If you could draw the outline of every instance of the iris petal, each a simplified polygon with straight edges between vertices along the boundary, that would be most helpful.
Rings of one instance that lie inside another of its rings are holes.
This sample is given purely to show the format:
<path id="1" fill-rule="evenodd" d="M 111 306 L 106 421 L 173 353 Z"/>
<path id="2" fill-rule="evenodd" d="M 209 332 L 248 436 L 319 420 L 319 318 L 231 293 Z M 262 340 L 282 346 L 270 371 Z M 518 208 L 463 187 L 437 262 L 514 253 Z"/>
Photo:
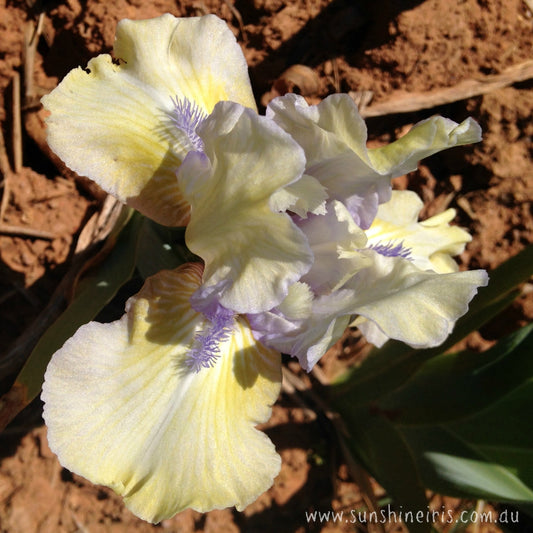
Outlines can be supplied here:
<path id="1" fill-rule="evenodd" d="M 188 507 L 202 511 L 235 505 L 240 510 L 270 487 L 280 468 L 280 459 L 268 437 L 254 427 L 268 419 L 280 389 L 281 370 L 280 355 L 255 342 L 244 319 L 238 319 L 229 337 L 221 346 L 220 357 L 214 367 L 197 373 L 190 371 L 184 363 L 197 334 L 206 325 L 203 316 L 190 308 L 189 299 L 201 281 L 201 266 L 187 265 L 174 271 L 164 271 L 149 279 L 139 294 L 128 301 L 126 316 L 111 324 L 90 323 L 84 326 L 54 356 L 46 373 L 43 391 L 44 411 L 50 445 L 64 466 L 98 484 L 109 486 L 124 497 L 125 503 L 136 514 L 147 521 L 158 522 Z"/>
<path id="2" fill-rule="evenodd" d="M 308 240 L 314 255 L 314 261 L 312 269 L 301 279 L 311 287 L 316 295 L 326 294 L 337 289 L 353 276 L 356 271 L 367 266 L 370 261 L 359 251 L 367 245 L 365 233 L 355 224 L 346 208 L 341 202 L 333 201 L 327 205 L 327 214 L 318 216 L 314 215 L 298 223 Z"/>
<path id="3" fill-rule="evenodd" d="M 286 213 L 275 212 L 271 204 L 271 197 L 277 191 L 299 179 L 306 164 L 302 149 L 276 124 L 248 109 L 230 102 L 220 102 L 198 130 L 205 147 L 204 153 L 191 152 L 184 161 L 177 176 L 185 197 L 192 207 L 190 222 L 186 231 L 186 241 L 189 249 L 205 261 L 204 282 L 196 302 L 204 298 L 207 303 L 215 296 L 223 306 L 239 313 L 255 313 L 271 309 L 282 301 L 289 289 L 311 266 L 313 257 L 304 234 L 297 227 Z"/>
<path id="4" fill-rule="evenodd" d="M 476 293 L 478 287 L 487 285 L 488 279 L 486 272 L 482 270 L 441 274 L 429 271 L 422 271 L 408 260 L 398 257 L 386 257 L 370 250 L 366 252 L 373 255 L 373 264 L 355 275 L 353 279 L 336 295 L 339 314 L 358 314 L 374 322 L 387 337 L 397 339 L 417 348 L 436 346 L 442 343 L 451 332 L 457 319 L 468 311 L 468 304 Z M 344 303 L 340 303 L 340 297 L 344 298 Z"/>
<path id="5" fill-rule="evenodd" d="M 380 206 L 373 224 L 366 232 L 371 248 L 380 244 L 401 245 L 404 249 L 409 250 L 409 260 L 418 267 L 424 270 L 432 270 L 439 273 L 455 272 L 459 269 L 451 257 L 462 253 L 466 243 L 470 242 L 471 236 L 464 230 L 456 226 L 450 226 L 449 222 L 455 217 L 455 210 L 451 209 L 418 223 L 418 217 L 424 202 L 412 191 L 393 191 L 390 201 Z"/>
<path id="6" fill-rule="evenodd" d="M 245 59 L 233 35 L 224 22 L 214 16 L 180 19 L 167 14 L 153 19 L 138 21 L 124 20 L 118 23 L 114 53 L 119 62 L 115 64 L 108 54 L 90 60 L 86 70 L 78 68 L 70 72 L 54 91 L 43 98 L 43 106 L 52 113 L 47 120 L 49 146 L 72 170 L 93 180 L 108 192 L 162 224 L 181 225 L 188 221 L 189 207 L 183 198 L 176 181 L 175 173 L 188 149 L 190 143 L 173 123 L 174 101 L 192 101 L 205 113 L 211 112 L 217 101 L 230 99 L 255 109 L 255 104 L 249 81 Z"/>
<path id="7" fill-rule="evenodd" d="M 474 120 L 468 119 L 459 124 L 439 116 L 435 116 L 414 126 L 408 134 L 387 146 L 373 149 L 367 149 L 367 129 L 354 101 L 347 95 L 338 94 L 329 96 L 316 106 L 309 106 L 302 96 L 290 94 L 272 100 L 267 109 L 267 115 L 283 127 L 304 149 L 307 159 L 306 173 L 315 177 L 327 189 L 330 199 L 337 199 L 345 204 L 360 227 L 367 230 L 376 214 L 378 205 L 389 200 L 391 192 L 390 179 L 416 169 L 419 160 L 444 149 L 481 140 L 481 129 Z"/>

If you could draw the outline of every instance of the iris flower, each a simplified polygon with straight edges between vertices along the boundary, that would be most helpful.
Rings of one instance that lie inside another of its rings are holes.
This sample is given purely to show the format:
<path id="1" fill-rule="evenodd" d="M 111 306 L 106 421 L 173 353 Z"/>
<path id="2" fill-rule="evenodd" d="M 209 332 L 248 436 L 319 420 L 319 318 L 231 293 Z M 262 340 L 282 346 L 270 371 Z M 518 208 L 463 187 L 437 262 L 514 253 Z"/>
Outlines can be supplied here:
<path id="1" fill-rule="evenodd" d="M 456 273 L 451 255 L 460 252 L 468 237 L 463 231 L 449 227 L 450 213 L 418 224 L 419 203 L 406 193 L 392 194 L 390 178 L 413 169 L 419 158 L 452 146 L 478 140 L 479 128 L 470 120 L 460 125 L 435 116 L 389 147 L 367 151 L 365 125 L 349 97 L 333 96 L 311 109 L 300 97 L 286 96 L 272 103 L 265 118 L 257 114 L 242 52 L 226 25 L 214 16 L 184 19 L 168 15 L 148 20 L 119 22 L 113 56 L 103 55 L 91 60 L 86 69 L 74 69 L 43 102 L 50 115 L 47 122 L 49 146 L 75 171 L 90 178 L 126 204 L 164 225 L 186 225 L 186 246 L 203 261 L 156 274 L 127 303 L 125 316 L 109 325 L 92 322 L 81 327 L 53 357 L 46 372 L 42 398 L 50 445 L 65 467 L 122 495 L 127 506 L 142 519 L 156 523 L 189 507 L 201 512 L 235 505 L 240 511 L 270 487 L 281 465 L 272 443 L 256 426 L 267 421 L 280 390 L 281 370 L 280 350 L 296 356 L 308 371 L 355 316 L 376 344 L 392 336 L 420 346 L 441 343 L 485 277 L 483 273 Z"/>
<path id="2" fill-rule="evenodd" d="M 48 131 L 49 146 L 74 170 L 89 177 L 124 202 L 165 225 L 188 223 L 186 237 L 189 248 L 203 259 L 203 264 L 192 264 L 149 278 L 141 292 L 129 301 L 123 319 L 111 324 L 85 324 L 54 356 L 46 372 L 42 398 L 50 445 L 64 465 L 94 482 L 112 487 L 135 514 L 156 523 L 188 507 L 201 511 L 232 506 L 242 509 L 270 487 L 281 465 L 271 441 L 254 427 L 267 420 L 280 389 L 281 355 L 255 342 L 243 313 L 264 311 L 280 303 L 291 285 L 311 267 L 312 255 L 303 233 L 287 214 L 274 207 L 285 200 L 272 196 L 301 178 L 305 164 L 303 150 L 277 124 L 257 114 L 242 53 L 228 27 L 214 16 L 185 19 L 165 15 L 152 20 L 119 22 L 114 52 L 118 62 L 103 54 L 89 62 L 87 69 L 74 69 L 42 103 L 50 112 Z"/>
<path id="3" fill-rule="evenodd" d="M 336 342 L 353 318 L 369 341 L 379 346 L 391 337 L 418 348 L 440 345 L 450 333 L 457 319 L 465 313 L 478 287 L 486 285 L 489 278 L 484 270 L 460 272 L 451 256 L 461 253 L 470 237 L 465 231 L 447 224 L 455 217 L 454 209 L 421 223 L 416 222 L 423 203 L 413 192 L 392 192 L 391 179 L 416 169 L 418 160 L 450 147 L 481 141 L 481 132 L 478 124 L 470 118 L 459 124 L 438 115 L 418 123 L 403 137 L 384 147 L 368 150 L 366 125 L 349 95 L 331 95 L 316 106 L 309 106 L 303 97 L 290 94 L 272 100 L 267 110 L 267 116 L 283 127 L 303 147 L 306 157 L 305 174 L 313 176 L 326 191 L 326 213 L 295 220 L 306 236 L 314 255 L 313 267 L 295 284 L 282 304 L 269 311 L 248 316 L 256 338 L 273 348 L 297 357 L 303 368 L 310 370 L 327 349 Z"/>

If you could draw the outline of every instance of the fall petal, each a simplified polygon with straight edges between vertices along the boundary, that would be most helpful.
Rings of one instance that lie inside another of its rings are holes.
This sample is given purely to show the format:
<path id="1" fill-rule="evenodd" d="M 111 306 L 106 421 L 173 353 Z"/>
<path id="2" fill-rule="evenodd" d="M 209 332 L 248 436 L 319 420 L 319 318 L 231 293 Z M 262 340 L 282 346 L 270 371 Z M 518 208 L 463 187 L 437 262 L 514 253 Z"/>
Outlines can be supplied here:
<path id="1" fill-rule="evenodd" d="M 93 180 L 109 193 L 158 222 L 169 225 L 186 224 L 189 208 L 177 185 L 175 173 L 189 148 L 188 138 L 173 122 L 175 102 L 184 100 L 194 102 L 204 113 L 209 113 L 218 100 L 232 99 L 249 106 L 255 106 L 249 82 L 245 60 L 235 38 L 224 22 L 213 16 L 185 19 L 179 19 L 167 14 L 153 19 L 139 21 L 123 20 L 118 24 L 114 50 L 118 63 L 114 62 L 108 54 L 90 60 L 87 69 L 77 68 L 70 72 L 53 92 L 43 98 L 43 105 L 51 114 L 47 121 L 49 146 L 72 170 Z"/>
<path id="2" fill-rule="evenodd" d="M 374 252 L 373 265 L 359 272 L 339 293 L 344 296 L 345 304 L 339 303 L 339 314 L 357 314 L 375 323 L 387 337 L 396 339 L 418 348 L 436 346 L 442 343 L 451 332 L 457 319 L 467 312 L 469 302 L 477 292 L 478 287 L 486 285 L 488 281 L 487 272 L 480 270 L 442 274 L 420 270 L 409 261 L 398 257 L 386 257 Z"/>
<path id="3" fill-rule="evenodd" d="M 255 342 L 245 320 L 237 319 L 229 337 L 220 347 L 220 356 L 212 368 L 193 373 L 186 365 L 186 359 L 199 331 L 206 326 L 203 316 L 190 308 L 189 299 L 200 283 L 201 266 L 187 265 L 174 271 L 164 271 L 149 279 L 139 294 L 128 301 L 127 313 L 121 320 L 108 324 L 90 323 L 82 327 L 54 356 L 47 370 L 43 389 L 44 411 L 50 444 L 64 466 L 98 484 L 109 486 L 124 497 L 125 503 L 136 514 L 147 521 L 158 522 L 186 508 L 192 508 L 201 512 L 235 505 L 240 510 L 269 488 L 280 467 L 280 459 L 268 437 L 254 427 L 268 419 L 280 389 L 280 355 Z"/>

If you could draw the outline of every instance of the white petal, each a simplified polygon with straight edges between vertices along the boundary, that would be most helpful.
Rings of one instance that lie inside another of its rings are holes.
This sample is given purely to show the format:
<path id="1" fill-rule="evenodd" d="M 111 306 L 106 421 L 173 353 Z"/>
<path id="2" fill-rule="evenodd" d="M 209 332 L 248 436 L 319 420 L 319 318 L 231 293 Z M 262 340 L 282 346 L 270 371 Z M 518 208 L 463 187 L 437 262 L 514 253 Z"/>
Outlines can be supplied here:
<path id="1" fill-rule="evenodd" d="M 325 294 L 335 290 L 354 275 L 356 271 L 368 266 L 369 262 L 366 256 L 358 251 L 366 246 L 367 240 L 363 231 L 357 227 L 347 209 L 341 202 L 334 201 L 327 205 L 328 214 L 317 216 L 312 216 L 298 224 L 307 237 L 315 259 L 312 268 L 301 280 L 313 287 L 314 294 Z"/>
<path id="2" fill-rule="evenodd" d="M 47 122 L 49 144 L 53 151 L 74 171 L 92 179 L 108 192 L 160 223 L 174 225 L 186 224 L 189 209 L 178 188 L 175 173 L 187 151 L 188 142 L 172 122 L 173 99 L 187 99 L 209 113 L 218 101 L 230 99 L 255 108 L 244 58 L 235 38 L 224 22 L 213 16 L 179 19 L 168 14 L 152 19 L 139 21 L 123 20 L 118 25 L 114 51 L 119 63 L 114 63 L 109 55 L 102 55 L 90 61 L 86 70 L 78 68 L 70 72 L 54 91 L 43 98 L 43 106 L 52 113 Z"/>
<path id="3" fill-rule="evenodd" d="M 205 146 L 205 154 L 193 152 L 188 155 L 180 169 L 178 179 L 185 196 L 192 207 L 191 219 L 186 232 L 186 241 L 189 249 L 205 261 L 204 283 L 201 291 L 207 295 L 215 293 L 218 300 L 224 307 L 242 313 L 255 313 L 274 308 L 287 294 L 290 286 L 309 270 L 312 262 L 312 255 L 305 237 L 287 214 L 274 212 L 271 207 L 271 197 L 276 192 L 300 178 L 305 164 L 304 156 L 300 147 L 274 123 L 250 110 L 229 102 L 218 103 L 213 113 L 198 130 Z"/>
<path id="4" fill-rule="evenodd" d="M 394 177 L 416 170 L 418 161 L 445 149 L 466 144 L 475 143 L 481 141 L 481 128 L 471 117 L 459 124 L 449 119 L 439 116 L 433 116 L 414 125 L 408 133 L 394 142 L 386 146 L 369 150 L 368 154 L 375 168 Z"/>
<path id="5" fill-rule="evenodd" d="M 267 115 L 283 127 L 304 149 L 307 160 L 306 173 L 316 177 L 327 190 L 330 199 L 338 199 L 347 205 L 357 224 L 364 228 L 368 227 L 372 221 L 379 203 L 387 201 L 390 195 L 390 177 L 374 169 L 366 148 L 367 134 L 366 126 L 353 101 L 348 95 L 330 95 L 316 106 L 309 106 L 303 97 L 291 93 L 273 100 L 267 109 Z"/>
<path id="6" fill-rule="evenodd" d="M 313 294 L 309 286 L 305 283 L 297 282 L 290 287 L 288 295 L 281 303 L 278 307 L 279 311 L 285 316 L 295 320 L 308 318 L 311 314 Z"/>
<path id="7" fill-rule="evenodd" d="M 480 127 L 470 118 L 459 124 L 438 116 L 433 117 L 414 126 L 408 134 L 387 146 L 368 150 L 366 146 L 367 130 L 354 102 L 348 95 L 330 95 L 316 106 L 308 106 L 303 97 L 290 94 L 275 99 L 268 105 L 267 115 L 281 125 L 304 149 L 308 162 L 306 173 L 316 177 L 328 191 L 329 198 L 339 200 L 346 204 L 358 225 L 364 229 L 369 227 L 375 215 L 378 205 L 389 200 L 391 191 L 390 179 L 416 169 L 419 160 L 449 147 L 480 141 L 481 137 Z"/>
<path id="8" fill-rule="evenodd" d="M 265 335 L 264 342 L 273 348 L 297 358 L 303 369 L 309 372 L 330 347 L 334 345 L 341 337 L 349 323 L 350 319 L 349 315 L 337 315 L 336 310 L 323 314 L 316 311 L 310 319 L 301 324 L 299 328 Z"/>
<path id="9" fill-rule="evenodd" d="M 206 326 L 203 317 L 190 308 L 189 299 L 200 283 L 201 267 L 187 265 L 175 271 L 165 271 L 149 279 L 139 294 L 128 302 L 126 315 L 119 321 L 109 324 L 90 323 L 82 327 L 54 356 L 47 370 L 43 389 L 44 413 L 50 444 L 64 466 L 98 484 L 109 486 L 124 497 L 125 503 L 136 514 L 147 521 L 158 522 L 186 508 L 192 508 L 202 512 L 234 505 L 240 510 L 269 488 L 280 467 L 280 459 L 268 437 L 254 427 L 268 419 L 280 388 L 280 356 L 254 341 L 246 322 L 238 318 L 230 337 L 221 346 L 220 356 L 213 368 L 194 373 L 183 364 L 198 332 Z"/>
<path id="10" fill-rule="evenodd" d="M 344 303 L 339 302 L 339 314 L 358 314 L 374 322 L 387 337 L 397 339 L 417 348 L 436 346 L 442 343 L 451 332 L 457 319 L 467 312 L 469 302 L 477 292 L 477 288 L 486 285 L 488 281 L 487 272 L 480 270 L 442 274 L 420 270 L 409 261 L 398 257 L 385 257 L 374 252 L 374 262 L 372 266 L 361 271 L 341 290 L 344 295 Z"/>
<path id="11" fill-rule="evenodd" d="M 304 174 L 299 180 L 274 193 L 271 198 L 270 204 L 273 211 L 291 211 L 303 218 L 307 217 L 308 213 L 319 215 L 326 213 L 325 202 L 328 196 L 327 192 L 320 182 L 311 176 Z"/>
<path id="12" fill-rule="evenodd" d="M 217 102 L 228 100 L 256 109 L 255 101 L 249 80 L 247 64 L 241 49 L 231 31 L 225 22 L 214 15 L 199 17 L 177 18 L 168 13 L 156 18 L 138 21 L 130 20 L 122 20 L 117 27 L 117 34 L 114 50 L 115 55 L 125 61 L 124 73 L 136 79 L 162 94 L 187 99 L 195 103 L 208 113 L 212 111 Z"/>
<path id="13" fill-rule="evenodd" d="M 338 293 L 318 297 L 310 301 L 311 293 L 306 295 L 304 291 L 294 291 L 292 286 L 288 299 L 293 299 L 291 305 L 285 306 L 285 301 L 276 309 L 272 311 L 250 316 L 249 320 L 255 335 L 271 348 L 298 358 L 300 365 L 308 372 L 325 353 L 342 335 L 349 323 L 350 315 L 343 314 L 345 302 L 343 292 L 338 299 Z M 288 314 L 293 308 L 297 308 L 299 302 L 302 313 L 296 316 Z M 303 288 L 306 284 L 298 284 Z"/>

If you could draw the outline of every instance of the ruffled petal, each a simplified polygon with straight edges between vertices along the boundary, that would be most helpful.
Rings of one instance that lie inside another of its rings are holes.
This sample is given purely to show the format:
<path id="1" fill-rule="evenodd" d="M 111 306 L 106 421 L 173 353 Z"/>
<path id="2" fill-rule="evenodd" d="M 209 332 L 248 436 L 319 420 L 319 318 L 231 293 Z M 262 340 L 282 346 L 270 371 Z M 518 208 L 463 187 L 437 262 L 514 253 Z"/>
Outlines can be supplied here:
<path id="1" fill-rule="evenodd" d="M 337 342 L 350 322 L 350 316 L 338 312 L 346 302 L 341 298 L 341 308 L 337 304 L 337 292 L 330 295 L 319 297 L 313 302 L 311 313 L 306 319 L 292 319 L 277 310 L 248 316 L 255 337 L 260 339 L 262 343 L 280 352 L 296 357 L 304 370 L 309 371 L 331 346 Z"/>
<path id="2" fill-rule="evenodd" d="M 374 167 L 378 172 L 389 174 L 392 178 L 416 170 L 418 161 L 445 149 L 457 146 L 479 142 L 482 140 L 480 126 L 470 117 L 459 124 L 449 119 L 439 116 L 433 116 L 414 125 L 408 133 L 394 142 L 382 147 L 371 149 L 367 152 Z"/>
<path id="3" fill-rule="evenodd" d="M 139 294 L 128 301 L 126 316 L 111 324 L 90 323 L 84 326 L 55 354 L 47 370 L 43 389 L 44 413 L 50 444 L 64 466 L 98 484 L 109 486 L 124 497 L 125 503 L 136 514 L 147 521 L 158 522 L 186 508 L 204 511 L 232 506 L 242 509 L 270 487 L 280 468 L 280 459 L 268 437 L 254 427 L 268 419 L 280 389 L 281 369 L 280 355 L 255 342 L 245 319 L 237 319 L 229 337 L 221 346 L 219 359 L 213 367 L 196 373 L 187 369 L 186 358 L 198 334 L 206 325 L 203 316 L 190 308 L 189 299 L 201 281 L 201 266 L 186 265 L 174 271 L 164 271 L 149 279 Z"/>
<path id="4" fill-rule="evenodd" d="M 271 309 L 284 299 L 291 285 L 310 269 L 313 258 L 305 237 L 287 214 L 273 211 L 270 199 L 275 192 L 299 179 L 305 166 L 304 154 L 299 146 L 273 122 L 244 107 L 228 102 L 220 102 L 198 130 L 205 146 L 205 153 L 191 152 L 185 159 L 177 176 L 185 197 L 192 207 L 190 222 L 186 231 L 186 241 L 190 250 L 205 261 L 204 281 L 198 301 L 203 294 L 207 301 L 215 294 L 220 304 L 239 313 L 255 313 Z"/>
<path id="5" fill-rule="evenodd" d="M 247 316 L 255 337 L 268 346 L 283 353 L 296 357 L 304 370 L 309 371 L 325 353 L 341 336 L 349 323 L 350 316 L 342 314 L 345 306 L 344 294 L 335 293 L 316 297 L 305 283 L 297 283 L 292 286 L 286 299 L 276 308 L 267 312 Z"/>
<path id="6" fill-rule="evenodd" d="M 305 324 L 305 327 L 300 330 L 297 335 L 292 338 L 285 339 L 286 349 L 283 353 L 288 353 L 297 358 L 299 363 L 305 371 L 310 372 L 314 366 L 322 357 L 340 338 L 349 324 L 349 316 L 322 315 L 317 313 L 313 317 L 311 321 Z"/>
<path id="7" fill-rule="evenodd" d="M 387 146 L 373 149 L 366 149 L 367 130 L 354 102 L 348 95 L 330 95 L 316 106 L 309 106 L 303 97 L 291 93 L 273 100 L 267 109 L 267 115 L 283 127 L 304 149 L 308 162 L 306 173 L 316 177 L 327 190 L 330 198 L 339 200 L 347 206 L 358 225 L 365 230 L 369 227 L 377 211 L 378 205 L 389 200 L 391 192 L 390 179 L 416 169 L 419 160 L 444 149 L 481 140 L 480 126 L 470 118 L 459 124 L 439 116 L 435 116 L 414 126 L 408 134 Z"/>
<path id="8" fill-rule="evenodd" d="M 455 217 L 455 209 L 449 209 L 422 222 L 418 222 L 418 217 L 424 202 L 412 191 L 393 191 L 390 201 L 379 206 L 378 212 L 372 226 L 365 232 L 370 247 L 385 246 L 400 246 L 409 254 L 408 259 L 419 268 L 423 270 L 432 270 L 439 273 L 455 272 L 459 269 L 451 257 L 460 254 L 465 249 L 465 244 L 471 241 L 471 236 L 464 230 L 456 226 L 450 226 L 449 222 Z"/>
<path id="9" fill-rule="evenodd" d="M 333 201 L 327 205 L 328 212 L 324 215 L 318 216 L 314 215 L 297 223 L 308 239 L 314 258 L 314 262 L 312 268 L 301 280 L 311 286 L 316 295 L 325 294 L 335 290 L 342 285 L 359 270 L 369 265 L 371 261 L 359 250 L 366 247 L 367 241 L 364 231 L 357 227 L 346 207 L 341 202 Z"/>
<path id="10" fill-rule="evenodd" d="M 342 315 L 360 315 L 376 324 L 379 329 L 389 338 L 397 339 L 417 348 L 436 346 L 442 343 L 451 332 L 457 319 L 467 312 L 469 303 L 476 293 L 478 287 L 485 286 L 488 282 L 486 271 L 480 270 L 442 274 L 420 270 L 409 261 L 403 258 L 382 256 L 376 252 L 368 251 L 373 257 L 373 265 L 361 271 L 337 293 L 337 314 Z"/>
<path id="11" fill-rule="evenodd" d="M 77 68 L 70 72 L 54 91 L 43 98 L 43 106 L 52 113 L 47 121 L 49 146 L 73 171 L 92 179 L 108 192 L 160 223 L 171 225 L 186 224 L 189 209 L 177 185 L 175 173 L 188 149 L 189 142 L 172 120 L 176 101 L 186 100 L 195 103 L 204 113 L 210 113 L 217 101 L 230 99 L 255 108 L 244 57 L 232 33 L 223 21 L 214 16 L 180 19 L 168 14 L 157 18 L 139 21 L 124 20 L 118 23 L 114 51 L 118 64 L 107 54 L 90 60 L 87 69 Z"/>
<path id="12" fill-rule="evenodd" d="M 359 316 L 354 322 L 350 324 L 350 327 L 357 327 L 364 336 L 367 341 L 375 346 L 379 348 L 385 344 L 389 339 L 385 333 L 379 329 L 376 323 Z"/>
<path id="13" fill-rule="evenodd" d="M 309 213 L 317 215 L 321 215 L 326 213 L 325 202 L 328 196 L 327 192 L 320 182 L 311 176 L 304 174 L 299 180 L 276 192 L 272 195 L 270 204 L 273 211 L 290 211 L 296 214 L 302 218 L 306 218 Z"/>
<path id="14" fill-rule="evenodd" d="M 367 137 L 367 130 L 366 125 L 359 113 L 356 105 L 348 95 L 335 94 L 329 96 L 315 106 L 309 106 L 303 96 L 290 93 L 284 96 L 273 99 L 267 107 L 266 116 L 272 119 L 295 138 L 305 151 L 309 168 L 324 160 L 352 151 L 355 156 L 354 161 L 356 165 L 351 175 L 358 176 L 368 172 L 371 162 L 368 156 L 366 145 Z"/>
<path id="15" fill-rule="evenodd" d="M 272 100 L 267 109 L 267 116 L 282 126 L 303 147 L 307 160 L 306 173 L 315 177 L 326 189 L 330 199 L 340 200 L 348 207 L 356 223 L 363 228 L 369 227 L 375 215 L 379 203 L 389 200 L 391 187 L 389 176 L 381 174 L 374 169 L 366 148 L 367 134 L 366 126 L 353 101 L 348 95 L 331 95 L 315 106 L 309 106 L 302 96 L 291 94 Z"/>
<path id="16" fill-rule="evenodd" d="M 486 272 L 481 270 L 443 274 L 420 270 L 409 261 L 399 257 L 386 257 L 372 250 L 366 250 L 367 257 L 372 260 L 372 265 L 361 270 L 340 289 L 314 298 L 309 318 L 301 321 L 293 321 L 272 312 L 250 317 L 251 327 L 265 344 L 272 348 L 297 357 L 302 367 L 309 371 L 329 348 L 338 340 L 354 315 L 359 317 L 349 325 L 359 327 L 369 341 L 379 346 L 392 337 L 416 348 L 425 348 L 441 344 L 451 332 L 457 319 L 467 312 L 469 303 L 480 286 L 485 286 L 488 281 Z"/>

